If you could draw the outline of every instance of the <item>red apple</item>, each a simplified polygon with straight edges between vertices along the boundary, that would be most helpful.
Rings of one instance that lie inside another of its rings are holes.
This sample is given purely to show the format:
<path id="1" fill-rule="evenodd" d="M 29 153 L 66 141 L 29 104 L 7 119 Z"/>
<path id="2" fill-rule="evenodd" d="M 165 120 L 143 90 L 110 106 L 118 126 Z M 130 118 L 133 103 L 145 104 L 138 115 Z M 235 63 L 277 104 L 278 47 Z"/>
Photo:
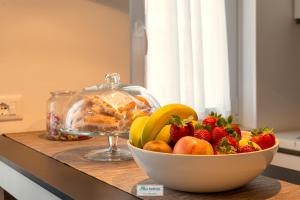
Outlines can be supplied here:
<path id="1" fill-rule="evenodd" d="M 212 155 L 215 153 L 211 144 L 205 140 L 190 136 L 185 136 L 178 140 L 174 147 L 173 152 L 173 153 L 180 154 L 195 154 L 208 155 Z"/>

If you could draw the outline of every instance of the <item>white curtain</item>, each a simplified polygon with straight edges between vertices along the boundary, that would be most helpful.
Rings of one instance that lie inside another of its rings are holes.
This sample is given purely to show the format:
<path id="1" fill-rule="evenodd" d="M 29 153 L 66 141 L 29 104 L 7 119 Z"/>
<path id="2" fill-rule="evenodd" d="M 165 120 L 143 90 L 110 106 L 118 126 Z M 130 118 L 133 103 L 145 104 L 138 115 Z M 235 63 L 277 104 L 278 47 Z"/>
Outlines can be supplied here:
<path id="1" fill-rule="evenodd" d="M 148 53 L 146 59 L 146 86 L 162 105 L 170 103 L 183 103 L 195 108 L 198 112 L 202 116 L 211 110 L 227 115 L 230 111 L 229 69 L 228 62 L 227 35 L 225 12 L 225 0 L 145 0 L 146 22 L 146 26 L 148 37 Z"/>

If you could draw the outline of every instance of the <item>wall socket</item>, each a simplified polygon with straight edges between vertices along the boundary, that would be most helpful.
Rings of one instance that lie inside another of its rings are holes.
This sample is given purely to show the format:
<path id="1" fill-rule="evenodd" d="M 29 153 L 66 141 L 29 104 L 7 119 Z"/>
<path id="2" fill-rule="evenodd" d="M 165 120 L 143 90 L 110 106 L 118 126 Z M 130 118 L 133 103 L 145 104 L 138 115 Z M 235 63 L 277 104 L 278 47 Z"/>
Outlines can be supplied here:
<path id="1" fill-rule="evenodd" d="M 0 121 L 9 121 L 22 120 L 21 102 L 22 96 L 23 95 L 11 95 L 7 96 L 0 96 Z"/>

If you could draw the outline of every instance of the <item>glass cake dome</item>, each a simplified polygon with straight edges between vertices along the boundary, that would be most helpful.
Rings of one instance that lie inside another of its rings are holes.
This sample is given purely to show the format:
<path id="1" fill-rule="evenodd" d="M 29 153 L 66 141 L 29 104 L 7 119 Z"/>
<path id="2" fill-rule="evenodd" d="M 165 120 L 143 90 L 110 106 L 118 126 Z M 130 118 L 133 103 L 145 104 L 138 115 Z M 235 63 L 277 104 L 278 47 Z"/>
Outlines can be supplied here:
<path id="1" fill-rule="evenodd" d="M 106 82 L 102 84 L 85 88 L 74 96 L 64 114 L 64 124 L 61 130 L 64 133 L 78 135 L 92 136 L 101 135 L 108 136 L 109 148 L 100 150 L 96 152 L 91 152 L 86 156 L 88 159 L 102 161 L 110 161 L 127 160 L 132 157 L 127 149 L 121 149 L 117 147 L 117 142 L 118 136 L 128 137 L 131 124 L 135 118 L 142 116 L 150 115 L 154 110 L 160 106 L 156 99 L 144 88 L 140 86 L 120 84 L 120 76 L 117 72 L 110 74 L 106 74 L 105 77 Z"/>

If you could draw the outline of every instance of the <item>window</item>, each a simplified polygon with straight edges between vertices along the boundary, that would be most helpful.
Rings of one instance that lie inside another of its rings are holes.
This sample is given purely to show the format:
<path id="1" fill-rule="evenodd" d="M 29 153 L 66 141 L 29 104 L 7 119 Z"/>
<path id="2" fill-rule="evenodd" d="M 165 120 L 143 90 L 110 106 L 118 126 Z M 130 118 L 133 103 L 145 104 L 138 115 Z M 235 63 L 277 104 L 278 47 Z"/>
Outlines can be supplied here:
<path id="1" fill-rule="evenodd" d="M 183 103 L 194 107 L 202 116 L 211 110 L 217 111 L 226 115 L 230 113 L 237 114 L 237 95 L 236 38 L 236 1 L 215 0 L 167 1 L 157 1 L 153 0 L 139 1 L 132 0 L 131 5 L 132 27 L 132 79 L 133 83 L 142 84 L 149 89 L 152 94 L 156 97 L 162 105 L 169 103 Z M 140 5 L 140 15 L 133 15 L 137 11 L 132 7 Z M 148 39 L 144 36 L 143 26 L 146 27 Z M 144 49 L 148 49 L 146 56 Z M 148 44 L 144 41 L 147 39 Z"/>

